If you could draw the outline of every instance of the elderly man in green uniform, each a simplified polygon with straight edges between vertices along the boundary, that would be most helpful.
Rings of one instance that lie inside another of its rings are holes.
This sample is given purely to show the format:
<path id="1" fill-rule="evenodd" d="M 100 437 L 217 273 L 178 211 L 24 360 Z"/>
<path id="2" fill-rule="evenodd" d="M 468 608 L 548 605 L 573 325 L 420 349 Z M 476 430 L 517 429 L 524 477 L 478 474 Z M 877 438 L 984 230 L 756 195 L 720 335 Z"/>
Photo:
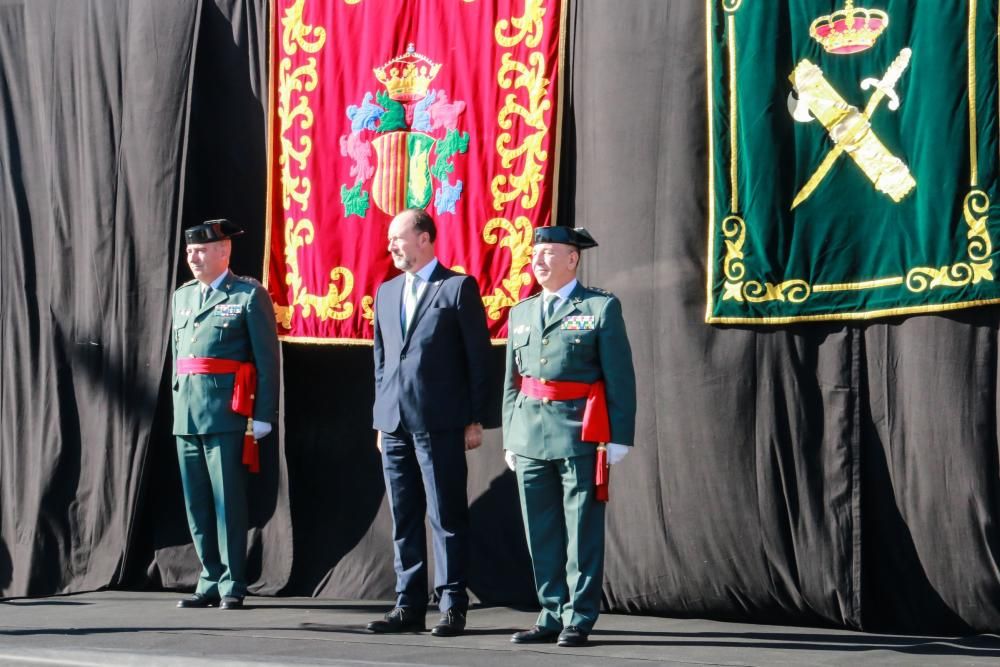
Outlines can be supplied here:
<path id="1" fill-rule="evenodd" d="M 576 276 L 582 250 L 598 245 L 585 229 L 553 226 L 536 229 L 531 269 L 544 291 L 515 305 L 509 316 L 503 413 L 503 431 L 506 464 L 516 472 L 524 524 L 538 597 L 542 609 L 533 628 L 513 634 L 514 643 L 557 642 L 559 646 L 584 646 L 600 612 L 603 573 L 605 508 L 608 466 L 621 460 L 633 444 L 636 406 L 635 374 L 620 301 L 607 291 L 580 286 Z"/>
<path id="2" fill-rule="evenodd" d="M 237 276 L 228 271 L 232 238 L 244 232 L 229 220 L 212 220 L 185 230 L 187 262 L 195 278 L 176 290 L 172 303 L 173 397 L 174 411 L 173 432 L 176 437 L 187 519 L 202 569 L 194 595 L 178 601 L 178 608 L 216 607 L 227 610 L 242 608 L 247 588 L 245 566 L 248 528 L 245 465 L 254 473 L 259 469 L 257 440 L 268 434 L 277 418 L 279 350 L 273 306 L 265 289 L 255 279 Z"/>

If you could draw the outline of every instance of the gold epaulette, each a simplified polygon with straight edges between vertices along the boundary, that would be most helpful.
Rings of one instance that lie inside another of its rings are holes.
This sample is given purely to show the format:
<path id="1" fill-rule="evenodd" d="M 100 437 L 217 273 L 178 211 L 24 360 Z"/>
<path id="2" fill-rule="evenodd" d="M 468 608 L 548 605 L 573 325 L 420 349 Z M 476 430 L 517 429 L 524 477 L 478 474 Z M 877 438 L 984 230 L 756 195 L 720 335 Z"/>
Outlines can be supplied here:
<path id="1" fill-rule="evenodd" d="M 517 305 L 521 303 L 524 303 L 537 298 L 543 293 L 540 291 L 538 292 L 520 300 Z"/>
<path id="2" fill-rule="evenodd" d="M 514 304 L 510 307 L 511 311 L 522 307 L 526 304 L 534 300 L 539 296 L 540 296 L 541 292 L 539 292 L 521 300 Z"/>
<path id="3" fill-rule="evenodd" d="M 233 274 L 235 279 L 243 282 L 247 283 L 256 287 L 262 287 L 262 283 L 254 277 L 248 276 L 241 276 Z"/>
<path id="4" fill-rule="evenodd" d="M 605 290 L 606 289 L 595 287 L 589 286 L 585 288 L 589 291 L 594 292 L 603 296 L 614 297 L 615 295 L 609 291 Z"/>

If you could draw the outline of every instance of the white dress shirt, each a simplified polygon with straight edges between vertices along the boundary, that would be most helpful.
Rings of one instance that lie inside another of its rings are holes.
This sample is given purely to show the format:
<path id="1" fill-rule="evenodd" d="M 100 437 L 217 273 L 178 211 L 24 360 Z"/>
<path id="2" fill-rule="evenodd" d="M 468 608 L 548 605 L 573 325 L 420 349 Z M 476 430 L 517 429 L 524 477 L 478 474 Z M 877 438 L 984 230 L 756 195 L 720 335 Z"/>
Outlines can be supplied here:
<path id="1" fill-rule="evenodd" d="M 439 263 L 435 256 L 423 267 L 418 271 L 413 273 L 406 272 L 404 283 L 403 296 L 401 300 L 401 308 L 400 317 L 402 322 L 405 322 L 408 328 L 410 323 L 406 321 L 406 295 L 410 287 L 411 281 L 418 280 L 414 301 L 414 311 L 428 284 L 431 276 Z"/>

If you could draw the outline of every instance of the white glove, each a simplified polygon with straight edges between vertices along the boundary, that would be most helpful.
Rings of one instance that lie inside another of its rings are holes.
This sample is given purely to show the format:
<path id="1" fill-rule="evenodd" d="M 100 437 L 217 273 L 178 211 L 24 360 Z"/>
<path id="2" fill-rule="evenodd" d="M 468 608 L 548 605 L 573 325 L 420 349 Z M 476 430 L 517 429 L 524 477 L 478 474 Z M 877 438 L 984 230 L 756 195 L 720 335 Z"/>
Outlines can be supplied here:
<path id="1" fill-rule="evenodd" d="M 255 440 L 260 440 L 266 436 L 272 431 L 272 427 L 270 423 L 254 420 L 253 419 L 252 425 L 253 435 Z"/>
<path id="2" fill-rule="evenodd" d="M 511 471 L 516 471 L 516 454 L 510 451 L 505 449 L 504 452 L 504 459 L 507 466 Z"/>
<path id="3" fill-rule="evenodd" d="M 615 443 L 606 443 L 608 465 L 615 465 L 625 458 L 631 449 L 631 447 Z"/>

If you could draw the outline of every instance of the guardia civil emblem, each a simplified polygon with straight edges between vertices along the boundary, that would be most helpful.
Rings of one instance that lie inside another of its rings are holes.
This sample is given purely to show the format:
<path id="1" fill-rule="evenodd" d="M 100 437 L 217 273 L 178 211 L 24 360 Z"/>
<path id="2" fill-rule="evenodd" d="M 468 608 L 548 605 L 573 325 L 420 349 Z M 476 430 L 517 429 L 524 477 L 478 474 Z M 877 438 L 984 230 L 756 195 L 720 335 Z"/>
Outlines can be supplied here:
<path id="1" fill-rule="evenodd" d="M 996 0 L 967 0 L 960 11 L 945 11 L 940 3 L 893 0 L 798 0 L 778 3 L 755 0 L 712 0 L 706 14 L 709 117 L 709 227 L 706 322 L 724 324 L 784 324 L 803 321 L 863 320 L 1000 303 L 995 240 L 1000 232 L 997 108 L 1000 97 L 997 73 Z M 777 11 L 781 28 L 767 32 L 761 26 L 774 25 Z"/>
<path id="2" fill-rule="evenodd" d="M 443 66 L 420 54 L 411 43 L 405 53 L 373 69 L 375 79 L 383 86 L 383 90 L 365 92 L 359 104 L 347 106 L 346 113 L 351 122 L 351 131 L 340 139 L 340 154 L 353 160 L 349 175 L 355 179 L 350 187 L 342 183 L 341 197 L 345 218 L 353 215 L 365 217 L 371 204 L 392 217 L 406 208 L 426 208 L 433 202 L 437 214 L 454 213 L 462 194 L 463 181 L 451 182 L 455 159 L 468 151 L 469 133 L 460 131 L 461 117 L 466 107 L 465 101 L 451 100 L 445 90 L 429 88 Z"/>
<path id="3" fill-rule="evenodd" d="M 881 77 L 869 77 L 860 81 L 860 90 L 872 92 L 863 108 L 851 103 L 852 91 L 840 92 L 829 83 L 821 68 L 807 59 L 801 60 L 789 77 L 794 90 L 788 97 L 789 110 L 795 120 L 804 123 L 818 122 L 827 133 L 831 141 L 830 149 L 796 195 L 791 206 L 792 210 L 810 197 L 821 184 L 839 158 L 845 154 L 854 161 L 875 188 L 898 203 L 912 191 L 917 184 L 904 160 L 890 152 L 872 128 L 871 119 L 886 99 L 889 112 L 898 110 L 902 102 L 895 88 L 908 67 L 912 51 L 903 47 Z M 814 20 L 809 30 L 810 35 L 831 55 L 847 55 L 860 53 L 870 49 L 889 24 L 889 18 L 885 11 L 855 7 L 852 0 L 846 0 L 844 8 Z"/>

